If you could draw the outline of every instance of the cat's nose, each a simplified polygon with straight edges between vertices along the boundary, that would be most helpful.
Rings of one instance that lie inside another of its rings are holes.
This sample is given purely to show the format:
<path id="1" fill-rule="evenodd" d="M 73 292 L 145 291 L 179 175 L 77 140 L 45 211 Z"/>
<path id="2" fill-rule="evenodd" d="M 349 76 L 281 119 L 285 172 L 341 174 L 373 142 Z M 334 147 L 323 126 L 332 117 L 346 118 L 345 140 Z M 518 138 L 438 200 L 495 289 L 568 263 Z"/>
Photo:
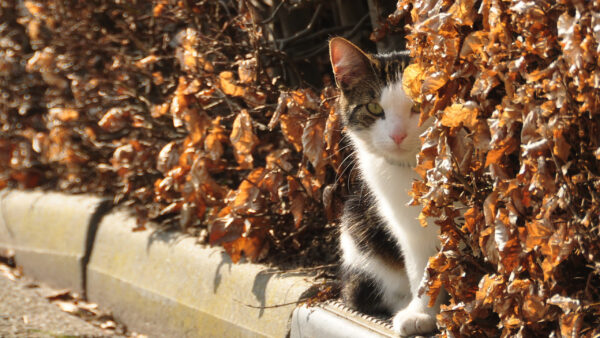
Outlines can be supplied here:
<path id="1" fill-rule="evenodd" d="M 407 136 L 407 134 L 405 133 L 393 133 L 395 134 L 391 134 L 390 137 L 395 143 L 396 145 L 400 145 Z"/>

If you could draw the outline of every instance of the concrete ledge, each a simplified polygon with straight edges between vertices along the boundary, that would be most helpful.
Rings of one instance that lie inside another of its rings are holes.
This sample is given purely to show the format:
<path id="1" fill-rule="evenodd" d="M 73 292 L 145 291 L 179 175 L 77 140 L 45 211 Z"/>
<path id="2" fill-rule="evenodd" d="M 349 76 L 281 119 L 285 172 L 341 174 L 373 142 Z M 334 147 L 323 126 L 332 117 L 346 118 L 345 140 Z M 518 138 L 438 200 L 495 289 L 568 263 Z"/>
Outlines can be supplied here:
<path id="1" fill-rule="evenodd" d="M 297 307 L 293 313 L 290 338 L 316 338 L 320 337 L 337 338 L 384 338 L 397 337 L 392 328 L 390 323 L 369 316 L 355 311 L 336 301 L 328 301 L 311 307 L 304 305 Z"/>
<path id="2" fill-rule="evenodd" d="M 60 288 L 68 288 L 80 293 L 84 292 L 84 276 L 82 268 L 85 264 L 86 254 L 90 249 L 94 226 L 97 222 L 98 215 L 108 208 L 108 202 L 102 198 L 86 195 L 71 196 L 58 193 L 37 191 L 27 192 L 14 191 L 3 191 L 0 195 L 0 248 L 14 249 L 16 261 L 22 266 L 26 274 L 44 281 L 52 286 Z"/>
<path id="3" fill-rule="evenodd" d="M 154 336 L 217 337 L 265 336 L 283 337 L 289 332 L 289 323 L 295 303 L 313 284 L 304 277 L 282 275 L 266 271 L 266 266 L 244 263 L 233 264 L 223 249 L 201 247 L 191 238 L 174 233 L 159 233 L 150 231 L 130 232 L 136 221 L 124 212 L 115 212 L 105 216 L 100 225 L 88 267 L 87 293 L 89 299 L 111 310 L 116 317 L 126 323 L 133 330 Z"/>

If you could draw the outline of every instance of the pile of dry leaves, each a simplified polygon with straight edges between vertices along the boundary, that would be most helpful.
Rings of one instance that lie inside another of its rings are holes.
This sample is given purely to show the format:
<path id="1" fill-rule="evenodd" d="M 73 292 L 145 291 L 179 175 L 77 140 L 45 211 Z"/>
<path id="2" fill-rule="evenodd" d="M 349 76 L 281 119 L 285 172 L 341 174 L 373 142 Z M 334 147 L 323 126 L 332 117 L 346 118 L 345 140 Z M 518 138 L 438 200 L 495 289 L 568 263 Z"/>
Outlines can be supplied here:
<path id="1" fill-rule="evenodd" d="M 422 104 L 422 120 L 433 115 L 435 127 L 426 134 L 417 170 L 425 179 L 413 185 L 414 199 L 424 207 L 423 216 L 434 216 L 442 230 L 441 252 L 430 260 L 429 294 L 436 294 L 442 286 L 451 294 L 451 301 L 438 317 L 442 332 L 450 336 L 542 336 L 555 335 L 559 337 L 594 336 L 600 333 L 600 240 L 598 229 L 600 210 L 600 120 L 597 114 L 600 107 L 600 7 L 594 2 L 469 0 L 453 1 L 400 1 L 396 15 L 409 14 L 412 22 L 407 44 L 416 61 L 408 70 L 405 85 Z"/>

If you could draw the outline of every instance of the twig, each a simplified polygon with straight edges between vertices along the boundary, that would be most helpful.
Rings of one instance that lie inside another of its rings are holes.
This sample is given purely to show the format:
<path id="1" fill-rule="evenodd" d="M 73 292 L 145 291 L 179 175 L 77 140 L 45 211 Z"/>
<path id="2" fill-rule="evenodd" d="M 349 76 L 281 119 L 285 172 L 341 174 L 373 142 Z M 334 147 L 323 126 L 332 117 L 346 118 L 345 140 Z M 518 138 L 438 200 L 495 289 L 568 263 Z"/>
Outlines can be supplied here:
<path id="1" fill-rule="evenodd" d="M 282 0 L 275 8 L 269 17 L 269 18 L 266 19 L 262 21 L 261 22 L 262 25 L 269 23 L 274 20 L 279 11 L 287 0 Z"/>
<path id="2" fill-rule="evenodd" d="M 280 45 L 279 49 L 283 49 L 284 45 L 289 42 L 301 37 L 307 34 L 312 28 L 322 9 L 322 4 L 319 4 L 316 9 L 315 12 L 312 17 L 307 26 L 302 30 L 296 33 L 290 37 L 280 39 L 276 39 L 276 42 L 280 44 Z"/>
<path id="3" fill-rule="evenodd" d="M 276 308 L 293 305 L 297 305 L 309 299 L 310 298 L 302 298 L 297 301 L 267 306 L 257 306 L 244 303 L 243 302 L 236 299 L 234 299 L 234 301 L 247 307 L 253 308 L 256 309 L 269 309 Z"/>
<path id="4" fill-rule="evenodd" d="M 303 54 L 299 54 L 299 55 L 292 58 L 295 60 L 309 58 L 315 55 L 320 53 L 326 49 L 328 48 L 328 44 L 324 43 L 318 47 L 311 50 Z M 354 27 L 352 30 L 342 35 L 344 38 L 348 38 L 354 35 L 363 24 L 369 17 L 368 13 L 367 15 L 363 16 Z"/>

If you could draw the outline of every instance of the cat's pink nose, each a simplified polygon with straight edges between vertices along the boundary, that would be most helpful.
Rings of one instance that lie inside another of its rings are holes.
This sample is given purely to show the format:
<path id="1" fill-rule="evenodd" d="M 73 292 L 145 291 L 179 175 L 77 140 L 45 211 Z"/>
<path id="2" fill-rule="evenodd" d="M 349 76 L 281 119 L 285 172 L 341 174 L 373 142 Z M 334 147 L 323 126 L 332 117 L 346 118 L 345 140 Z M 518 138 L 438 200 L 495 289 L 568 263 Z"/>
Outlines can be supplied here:
<path id="1" fill-rule="evenodd" d="M 390 135 L 390 139 L 391 137 L 393 141 L 394 141 L 396 145 L 400 145 L 407 136 L 407 134 L 405 133 L 397 133 L 395 134 Z"/>

